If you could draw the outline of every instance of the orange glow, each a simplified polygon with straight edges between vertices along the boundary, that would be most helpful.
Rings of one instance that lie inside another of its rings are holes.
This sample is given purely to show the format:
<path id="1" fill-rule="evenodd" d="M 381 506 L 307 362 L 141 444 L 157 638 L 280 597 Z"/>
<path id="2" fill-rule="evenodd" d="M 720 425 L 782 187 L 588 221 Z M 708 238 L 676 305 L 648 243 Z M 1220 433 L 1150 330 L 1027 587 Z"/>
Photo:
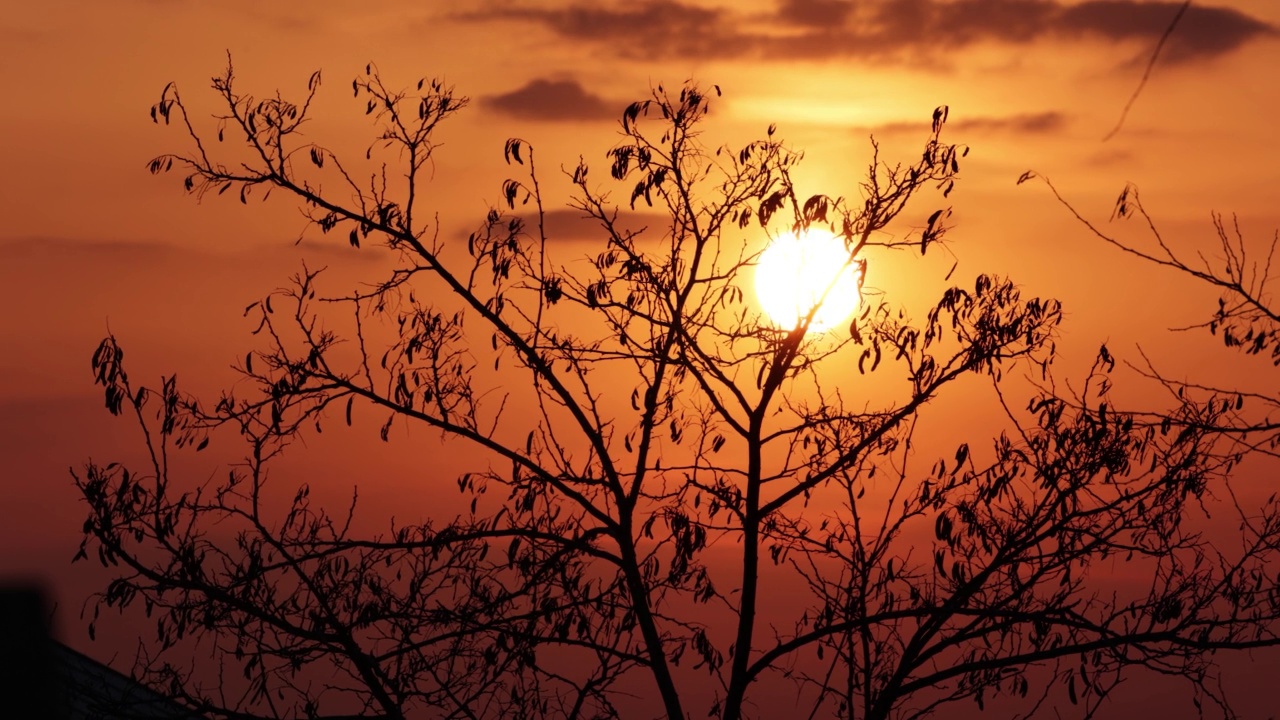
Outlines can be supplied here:
<path id="1" fill-rule="evenodd" d="M 314 69 L 325 71 L 306 137 L 359 164 L 376 129 L 349 85 L 373 60 L 397 89 L 438 74 L 472 102 L 444 127 L 413 211 L 432 239 L 459 256 L 490 208 L 501 204 L 502 181 L 524 171 L 503 163 L 503 142 L 517 136 L 535 146 L 553 225 L 548 241 L 557 264 L 583 268 L 603 247 L 599 230 L 566 206 L 573 189 L 559 171 L 585 158 L 601 188 L 611 183 L 604 152 L 617 142 L 621 111 L 663 81 L 670 90 L 688 77 L 718 90 L 703 140 L 709 163 L 722 143 L 736 151 L 778 123 L 776 139 L 805 156 L 791 177 L 801 198 L 819 192 L 860 208 L 868 168 L 918 158 L 934 106 L 951 106 L 942 141 L 973 148 L 952 194 L 925 186 L 896 223 L 871 237 L 862 277 L 844 247 L 803 251 L 795 237 L 782 235 L 760 256 L 752 287 L 765 320 L 788 331 L 838 277 L 811 324 L 808 348 L 843 347 L 851 314 L 886 301 L 919 323 L 947 285 L 970 289 L 979 272 L 1011 277 L 1026 296 L 1061 299 L 1068 315 L 1054 368 L 1074 383 L 1106 341 L 1120 359 L 1118 391 L 1129 405 L 1164 403 L 1163 389 L 1141 381 L 1125 362 L 1144 368 L 1138 346 L 1166 375 L 1274 394 L 1275 368 L 1226 352 L 1206 334 L 1167 332 L 1206 319 L 1219 293 L 1188 278 L 1118 253 L 1083 231 L 1040 182 L 1014 183 L 1029 168 L 1047 178 L 1088 217 L 1104 224 L 1125 181 L 1135 181 L 1166 242 L 1183 256 L 1221 265 L 1209 213 L 1237 214 L 1253 259 L 1263 261 L 1280 216 L 1275 198 L 1280 172 L 1256 150 L 1274 142 L 1280 87 L 1269 80 L 1280 59 L 1280 1 L 1198 2 L 1169 43 L 1120 133 L 1103 143 L 1132 91 L 1176 1 L 990 3 L 674 0 L 662 4 L 533 0 L 468 6 L 393 0 L 371 3 L 94 3 L 50 0 L 12 4 L 0 19 L 1 106 L 0 270 L 0 452 L 8 481 L 0 498 L 0 576 L 43 578 L 58 606 L 55 624 L 64 640 L 98 658 L 131 657 L 137 628 L 120 621 L 91 645 L 77 611 L 102 578 L 68 563 L 80 538 L 85 508 L 66 471 L 88 458 L 143 462 L 136 426 L 107 414 L 89 371 L 89 355 L 108 330 L 121 338 L 139 384 L 171 372 L 205 401 L 240 380 L 230 369 L 260 340 L 241 311 L 307 265 L 326 268 L 321 289 L 339 296 L 378 280 L 395 255 L 371 242 L 356 251 L 344 238 L 313 233 L 294 246 L 304 221 L 282 192 L 242 206 L 234 192 L 195 203 L 181 192 L 181 175 L 150 176 L 145 164 L 159 153 L 190 150 L 185 127 L 152 125 L 146 111 L 169 81 L 178 82 L 204 137 L 215 134 L 217 105 L 208 84 L 231 52 L 246 93 L 297 99 Z M 480 452 L 391 441 L 326 426 L 324 439 L 289 451 L 290 471 L 342 505 L 359 482 L 362 518 L 371 523 L 455 512 L 435 481 L 491 464 Z M 985 448 L 1007 417 L 976 380 L 927 406 L 908 474 L 913 482 L 962 441 Z M 1223 665 L 1241 716 L 1263 716 L 1273 705 L 1273 653 Z M 1188 695 L 1145 676 L 1120 686 L 1101 715 L 1184 714 Z M 823 361 L 832 389 L 869 404 L 902 391 L 903 376 L 860 375 L 852 341 L 842 354 Z M 922 258 L 917 240 L 930 211 L 952 207 L 954 230 Z M 661 213 L 641 207 L 618 218 L 653 243 L 668 228 Z M 740 262 L 741 240 L 759 231 L 724 223 L 722 265 Z M 1105 231 L 1157 250 L 1141 219 L 1105 224 Z M 786 683 L 761 717 L 797 712 Z M 770 601 L 781 607 L 802 589 L 778 584 Z M 375 163 L 352 174 L 362 184 L 379 170 Z M 214 446 L 190 478 L 206 478 Z M 1215 513 L 1208 530 L 1237 531 Z M 505 416 L 519 422 L 523 409 L 514 399 Z M 508 359 L 493 378 L 517 377 Z M 1156 18 L 1149 24 L 1129 22 L 1140 11 Z M 963 707 L 948 717 L 985 717 Z M 366 412 L 355 429 L 378 423 Z M 627 400 L 611 388 L 604 403 Z M 1274 465 L 1248 470 L 1271 478 Z M 486 353 L 489 337 L 471 338 Z"/>

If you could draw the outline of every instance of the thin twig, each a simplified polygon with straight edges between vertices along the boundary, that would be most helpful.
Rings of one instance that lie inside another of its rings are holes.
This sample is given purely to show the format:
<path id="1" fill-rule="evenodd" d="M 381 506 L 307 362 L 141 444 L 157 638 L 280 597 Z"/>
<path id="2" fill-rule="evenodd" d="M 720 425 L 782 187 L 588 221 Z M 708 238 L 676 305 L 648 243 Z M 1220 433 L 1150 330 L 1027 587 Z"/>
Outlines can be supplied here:
<path id="1" fill-rule="evenodd" d="M 1160 55 L 1166 42 L 1173 32 L 1183 16 L 1190 7 L 1192 0 L 1185 0 L 1162 35 L 1154 49 L 1139 83 L 1125 105 L 1115 126 L 1101 141 L 1106 142 L 1116 135 L 1122 127 L 1130 110 L 1143 90 Z"/>

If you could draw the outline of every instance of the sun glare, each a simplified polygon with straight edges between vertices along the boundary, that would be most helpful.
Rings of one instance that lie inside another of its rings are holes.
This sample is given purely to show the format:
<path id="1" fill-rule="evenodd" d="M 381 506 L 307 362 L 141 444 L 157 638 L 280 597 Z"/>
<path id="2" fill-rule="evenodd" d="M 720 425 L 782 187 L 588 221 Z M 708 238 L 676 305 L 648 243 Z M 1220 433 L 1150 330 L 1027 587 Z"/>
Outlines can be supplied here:
<path id="1" fill-rule="evenodd" d="M 840 325 L 856 309 L 859 302 L 858 269 L 850 260 L 843 239 L 824 230 L 810 229 L 801 236 L 791 233 L 781 235 L 774 239 L 761 255 L 755 274 L 755 290 L 760 305 L 771 322 L 779 328 L 793 329 L 821 302 L 809 327 L 809 332 L 824 332 Z"/>

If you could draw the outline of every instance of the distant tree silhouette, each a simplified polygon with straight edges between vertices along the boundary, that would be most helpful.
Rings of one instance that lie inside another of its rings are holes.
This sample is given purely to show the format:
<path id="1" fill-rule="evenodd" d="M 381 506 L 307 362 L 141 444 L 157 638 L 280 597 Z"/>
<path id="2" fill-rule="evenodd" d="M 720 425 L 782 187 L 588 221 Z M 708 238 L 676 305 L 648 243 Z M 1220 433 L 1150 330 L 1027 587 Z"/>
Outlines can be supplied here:
<path id="1" fill-rule="evenodd" d="M 154 159 L 151 172 L 180 171 L 191 194 L 283 192 L 298 200 L 320 231 L 395 260 L 391 274 L 364 292 L 325 297 L 319 272 L 304 268 L 291 284 L 247 308 L 263 344 L 243 359 L 241 382 L 210 405 L 181 393 L 172 377 L 150 390 L 129 379 L 116 338 L 102 341 L 92 363 L 111 413 L 131 413 L 146 432 L 147 469 L 89 463 L 74 475 L 89 508 L 81 552 L 119 570 L 93 609 L 141 606 L 157 625 L 138 665 L 143 679 L 211 717 L 613 717 L 648 709 L 672 717 L 751 717 L 780 683 L 794 685 L 799 710 L 813 717 L 918 718 L 961 699 L 1026 712 L 1064 700 L 1094 711 L 1126 673 L 1139 668 L 1186 678 L 1201 700 L 1223 703 L 1211 661 L 1216 651 L 1278 645 L 1280 516 L 1274 503 L 1252 510 L 1226 543 L 1195 532 L 1201 507 L 1241 453 L 1213 430 L 1230 410 L 1220 402 L 1180 404 L 1162 426 L 1116 412 L 1108 400 L 1112 355 L 1103 347 L 1079 397 L 1060 397 L 1027 381 L 1030 372 L 1046 387 L 1061 313 L 1057 301 L 1027 297 L 1006 277 L 912 279 L 938 299 L 921 318 L 869 289 L 850 327 L 824 334 L 768 325 L 744 290 L 760 249 L 750 238 L 820 226 L 841 235 L 864 277 L 873 276 L 878 254 L 940 242 L 948 212 L 921 213 L 912 234 L 884 232 L 922 190 L 950 192 L 966 150 L 940 141 L 947 110 L 939 107 L 922 153 L 911 165 L 871 164 L 857 200 L 799 195 L 792 178 L 799 156 L 773 135 L 732 149 L 705 142 L 705 115 L 718 92 L 691 85 L 628 106 L 602 183 L 581 163 L 566 173 L 578 212 L 593 220 L 600 246 L 591 264 L 567 265 L 549 233 L 533 148 L 517 138 L 505 144 L 506 161 L 521 172 L 470 238 L 446 238 L 425 207 L 425 171 L 432 163 L 436 128 L 468 102 L 437 80 L 396 92 L 369 66 L 352 87 L 380 129 L 362 167 L 300 135 L 321 79 L 315 73 L 301 102 L 239 94 L 230 67 L 212 83 L 223 105 L 215 135 L 242 140 L 249 155 L 226 153 L 193 120 L 175 85 L 166 86 L 152 118 L 186 128 L 193 150 Z M 471 509 L 366 537 L 353 529 L 353 506 L 334 513 L 315 505 L 301 481 L 291 502 L 273 503 L 268 467 L 294 440 L 375 414 L 384 440 L 396 422 L 429 430 L 426 453 L 471 453 L 477 469 L 459 477 L 432 477 L 434 492 L 456 487 Z M 1005 428 L 980 428 L 990 445 L 949 447 L 931 467 L 908 463 L 926 406 L 966 377 L 1008 416 Z M 245 463 L 196 482 L 177 475 L 170 454 L 235 434 L 246 447 Z M 636 207 L 663 219 L 640 231 L 628 220 Z M 224 669 L 243 673 L 245 691 L 233 691 Z"/>

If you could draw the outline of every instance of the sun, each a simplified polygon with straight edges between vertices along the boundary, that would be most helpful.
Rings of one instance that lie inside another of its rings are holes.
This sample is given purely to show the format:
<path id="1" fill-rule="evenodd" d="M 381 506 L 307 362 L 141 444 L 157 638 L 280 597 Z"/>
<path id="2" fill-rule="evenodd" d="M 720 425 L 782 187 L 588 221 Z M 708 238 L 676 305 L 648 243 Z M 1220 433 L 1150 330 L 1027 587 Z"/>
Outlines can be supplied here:
<path id="1" fill-rule="evenodd" d="M 821 302 L 808 329 L 809 333 L 821 333 L 838 326 L 853 313 L 859 303 L 859 268 L 851 261 L 843 239 L 825 230 L 811 229 L 800 235 L 789 233 L 778 235 L 761 254 L 755 273 L 755 288 L 758 301 L 769 320 L 778 328 L 793 329 Z"/>

